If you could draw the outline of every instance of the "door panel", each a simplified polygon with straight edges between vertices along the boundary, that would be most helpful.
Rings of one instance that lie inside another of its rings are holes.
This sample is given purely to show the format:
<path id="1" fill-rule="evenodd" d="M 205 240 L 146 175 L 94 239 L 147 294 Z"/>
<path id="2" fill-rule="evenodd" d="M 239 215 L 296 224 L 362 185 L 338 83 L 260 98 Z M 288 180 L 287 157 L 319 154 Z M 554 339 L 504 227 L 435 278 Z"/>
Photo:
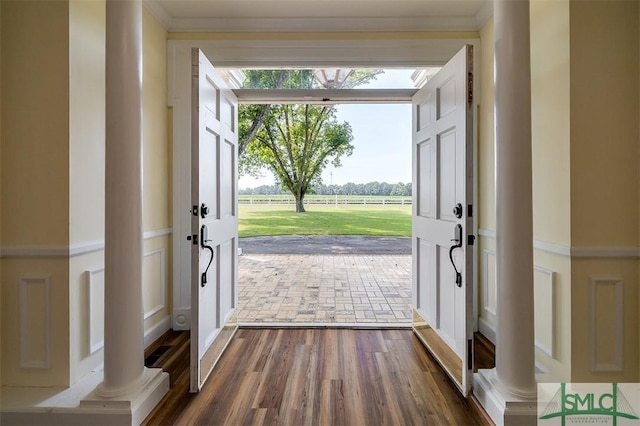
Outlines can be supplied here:
<path id="1" fill-rule="evenodd" d="M 469 237 L 472 233 L 472 218 L 468 215 L 473 198 L 472 165 L 472 106 L 471 102 L 472 46 L 466 46 L 415 95 L 413 103 L 414 132 L 413 137 L 413 168 L 415 188 L 413 204 L 414 292 L 414 332 L 454 380 L 464 395 L 468 394 L 471 382 L 472 355 L 471 348 L 473 312 L 472 246 Z M 458 203 L 462 206 L 459 212 L 453 212 Z M 461 231 L 455 230 L 459 224 Z"/>
<path id="2" fill-rule="evenodd" d="M 235 317 L 237 297 L 237 190 L 236 186 L 237 174 L 237 136 L 236 132 L 237 100 L 202 52 L 193 48 L 192 55 L 192 166 L 192 271 L 191 296 L 192 300 L 191 337 L 191 392 L 199 391 L 237 328 Z"/>

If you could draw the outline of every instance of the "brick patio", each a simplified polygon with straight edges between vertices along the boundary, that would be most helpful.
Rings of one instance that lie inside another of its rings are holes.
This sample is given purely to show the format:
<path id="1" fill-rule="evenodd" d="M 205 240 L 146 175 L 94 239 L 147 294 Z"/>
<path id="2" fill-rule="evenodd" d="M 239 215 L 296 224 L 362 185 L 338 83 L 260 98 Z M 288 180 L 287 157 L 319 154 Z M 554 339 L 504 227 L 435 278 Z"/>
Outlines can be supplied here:
<path id="1" fill-rule="evenodd" d="M 318 323 L 335 324 L 378 323 L 406 325 L 411 322 L 411 255 L 365 255 L 245 254 L 239 257 L 239 322 L 244 323 Z"/>

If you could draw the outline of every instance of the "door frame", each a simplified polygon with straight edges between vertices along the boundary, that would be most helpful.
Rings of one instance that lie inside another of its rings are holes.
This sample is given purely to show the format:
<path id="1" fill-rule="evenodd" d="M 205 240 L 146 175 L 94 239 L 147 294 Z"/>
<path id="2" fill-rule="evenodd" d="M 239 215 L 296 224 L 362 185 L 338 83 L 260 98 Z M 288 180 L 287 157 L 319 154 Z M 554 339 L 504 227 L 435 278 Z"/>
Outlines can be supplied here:
<path id="1" fill-rule="evenodd" d="M 442 66 L 466 43 L 474 46 L 474 79 L 479 82 L 480 38 L 464 39 L 437 39 L 366 40 L 202 40 L 169 40 L 167 44 L 168 80 L 168 104 L 172 129 L 173 237 L 173 260 L 172 329 L 177 330 L 190 330 L 191 283 L 190 272 L 191 258 L 186 239 L 191 229 L 190 198 L 191 176 L 191 157 L 190 153 L 191 135 L 191 48 L 200 47 L 216 67 L 270 67 L 277 66 L 306 67 L 338 66 L 392 68 L 431 66 Z M 478 207 L 477 136 L 477 113 L 480 101 L 479 84 L 474 86 L 474 142 L 473 147 L 474 205 Z M 473 274 L 473 307 L 474 331 L 478 331 L 478 273 Z M 473 251 L 474 272 L 478 270 L 477 244 Z M 473 218 L 473 233 L 477 236 L 477 213 Z M 233 85 L 233 75 L 227 74 L 229 83 Z M 238 51 L 242 52 L 242 59 L 238 59 Z M 392 98 L 390 103 L 400 102 Z"/>

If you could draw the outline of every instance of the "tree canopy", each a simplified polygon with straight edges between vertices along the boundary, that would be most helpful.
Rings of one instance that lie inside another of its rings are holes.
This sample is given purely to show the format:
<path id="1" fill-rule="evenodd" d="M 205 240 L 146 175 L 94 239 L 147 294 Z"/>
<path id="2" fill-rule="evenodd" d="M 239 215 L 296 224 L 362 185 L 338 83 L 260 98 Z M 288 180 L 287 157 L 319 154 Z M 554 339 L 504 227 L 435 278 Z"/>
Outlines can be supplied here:
<path id="1" fill-rule="evenodd" d="M 339 167 L 344 156 L 350 155 L 353 151 L 351 126 L 347 123 L 337 123 L 335 106 L 327 105 L 275 105 L 241 105 L 239 112 L 239 140 L 240 170 L 241 174 L 256 174 L 265 166 L 271 170 L 281 185 L 293 194 L 296 199 L 296 212 L 304 212 L 303 199 L 314 184 L 321 183 L 321 171 L 331 162 L 335 167 Z M 322 87 L 315 78 L 312 70 L 295 69 L 293 70 L 245 70 L 246 78 L 244 88 L 309 89 Z M 339 88 L 352 88 L 374 79 L 381 70 L 352 70 Z"/>
<path id="2" fill-rule="evenodd" d="M 303 200 L 314 184 L 320 183 L 320 175 L 325 166 L 330 162 L 339 168 L 341 157 L 350 155 L 353 151 L 351 126 L 347 123 L 338 123 L 335 117 L 335 108 L 331 106 L 301 105 L 272 105 L 270 113 L 256 134 L 256 143 L 251 143 L 247 149 L 247 154 L 269 167 L 281 185 L 293 194 L 296 200 L 296 212 L 304 212 Z"/>

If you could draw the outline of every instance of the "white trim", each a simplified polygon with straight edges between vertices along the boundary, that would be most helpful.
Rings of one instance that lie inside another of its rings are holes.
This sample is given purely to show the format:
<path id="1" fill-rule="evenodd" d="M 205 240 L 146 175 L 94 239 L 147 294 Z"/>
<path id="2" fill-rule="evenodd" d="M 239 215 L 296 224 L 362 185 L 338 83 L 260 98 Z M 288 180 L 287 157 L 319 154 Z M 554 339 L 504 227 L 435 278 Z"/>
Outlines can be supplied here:
<path id="1" fill-rule="evenodd" d="M 616 277 L 600 277 L 598 278 L 590 277 L 590 299 L 589 314 L 590 362 L 591 371 L 596 372 L 611 372 L 623 370 L 623 354 L 624 348 L 623 333 L 624 319 L 623 310 L 624 306 L 623 283 L 623 279 Z M 598 361 L 596 353 L 597 345 L 596 327 L 597 319 L 597 306 L 596 289 L 598 285 L 609 285 L 614 284 L 615 298 L 615 319 L 614 330 L 610 330 L 614 335 L 615 362 L 611 363 L 603 363 Z"/>
<path id="2" fill-rule="evenodd" d="M 104 303 L 104 289 L 101 293 L 94 289 L 94 276 L 100 273 L 104 273 L 105 269 L 103 266 L 85 271 L 87 278 L 87 313 L 88 311 L 87 344 L 89 355 L 94 354 L 104 347 L 104 332 L 101 340 L 97 340 L 98 338 L 92 335 L 92 325 L 98 325 L 102 322 L 102 329 L 104 329 L 104 316 L 93 318 L 91 307 L 93 297 L 99 297 L 101 302 Z"/>
<path id="3" fill-rule="evenodd" d="M 571 256 L 578 258 L 630 258 L 635 259 L 640 258 L 640 247 L 571 247 Z"/>
<path id="4" fill-rule="evenodd" d="M 571 255 L 570 248 L 567 246 L 547 242 L 539 240 L 534 240 L 533 245 L 534 249 L 542 251 L 547 253 L 554 254 L 567 257 Z"/>
<path id="5" fill-rule="evenodd" d="M 152 326 L 144 332 L 144 347 L 147 348 L 151 344 L 161 337 L 164 333 L 170 329 L 171 323 L 171 317 L 167 315 L 167 316 L 157 323 Z"/>
<path id="6" fill-rule="evenodd" d="M 578 258 L 588 258 L 592 259 L 601 258 L 625 258 L 636 259 L 640 258 L 640 247 L 627 247 L 613 246 L 607 247 L 597 246 L 589 247 L 585 246 L 581 247 L 571 247 L 564 245 L 538 240 L 534 240 L 534 249 L 549 253 L 567 257 Z M 478 235 L 484 237 L 496 240 L 496 231 L 485 229 L 478 229 Z"/>
<path id="7" fill-rule="evenodd" d="M 323 105 L 337 103 L 344 104 L 348 103 L 367 104 L 382 103 L 380 104 L 407 103 L 411 103 L 413 97 L 418 89 L 412 88 L 405 89 L 234 89 L 233 92 L 237 97 L 240 104 L 248 103 L 252 104 L 261 103 L 297 104 L 299 103 L 318 104 Z"/>
<path id="8" fill-rule="evenodd" d="M 197 31 L 216 32 L 351 32 L 374 31 L 379 32 L 396 31 L 478 31 L 476 15 L 469 16 L 451 16 L 381 17 L 348 17 L 312 18 L 306 17 L 284 18 L 228 18 L 173 18 L 169 29 L 173 32 L 193 32 Z"/>
<path id="9" fill-rule="evenodd" d="M 381 323 L 371 323 L 367 322 L 359 323 L 320 323 L 302 322 L 298 323 L 290 322 L 238 322 L 238 327 L 241 328 L 337 328 L 360 329 L 412 329 L 412 322 Z"/>
<path id="10" fill-rule="evenodd" d="M 475 15 L 476 27 L 478 28 L 478 32 L 482 28 L 493 15 L 493 1 L 487 1 L 482 5 L 480 9 Z"/>
<path id="11" fill-rule="evenodd" d="M 496 331 L 494 327 L 489 324 L 486 320 L 481 317 L 478 320 L 479 328 L 479 332 L 490 341 L 495 345 L 496 343 Z"/>
<path id="12" fill-rule="evenodd" d="M 74 257 L 104 250 L 104 240 L 96 240 L 87 242 L 69 244 L 69 246 L 52 246 L 46 247 L 26 246 L 2 247 L 0 250 L 0 258 L 41 258 L 64 257 Z M 147 240 L 173 234 L 172 228 L 164 228 L 156 230 L 144 232 L 143 239 Z"/>
<path id="13" fill-rule="evenodd" d="M 166 251 L 164 247 L 149 252 L 145 252 L 143 256 L 143 263 L 144 259 L 154 255 L 160 255 L 160 284 L 160 303 L 144 313 L 143 319 L 145 320 L 149 318 L 155 314 L 163 310 L 166 306 Z"/>
<path id="14" fill-rule="evenodd" d="M 556 296 L 555 298 L 556 291 L 555 287 L 556 283 L 555 277 L 556 273 L 554 271 L 538 266 L 534 266 L 534 273 L 537 272 L 547 275 L 549 280 L 550 293 L 551 329 L 551 341 L 549 346 L 541 342 L 535 337 L 535 347 L 553 359 L 556 359 L 556 344 L 555 346 L 557 332 L 556 315 Z"/>
<path id="15" fill-rule="evenodd" d="M 479 47 L 479 37 L 463 38 L 446 38 L 444 33 L 438 37 L 377 40 L 369 39 L 305 40 L 271 40 L 267 39 L 251 40 L 194 39 L 190 40 L 174 39 L 168 41 L 169 52 L 175 51 L 168 56 L 170 80 L 168 94 L 170 106 L 187 101 L 179 96 L 185 96 L 179 88 L 181 84 L 177 79 L 184 74 L 183 64 L 178 63 L 182 54 L 178 53 L 181 49 L 189 50 L 194 46 L 200 48 L 216 67 L 242 68 L 247 67 L 257 68 L 284 67 L 324 67 L 349 65 L 351 67 L 415 67 L 442 66 L 467 43 Z"/>
<path id="16" fill-rule="evenodd" d="M 143 5 L 146 10 L 158 21 L 165 30 L 170 30 L 173 24 L 173 20 L 170 14 L 166 11 L 164 7 L 160 5 L 157 1 L 147 0 L 143 0 Z"/>
<path id="17" fill-rule="evenodd" d="M 496 231 L 487 229 L 479 228 L 478 231 L 478 235 L 484 237 L 492 239 L 496 239 Z"/>
<path id="18" fill-rule="evenodd" d="M 482 254 L 483 256 L 483 273 L 482 277 L 483 297 L 483 301 L 482 305 L 484 310 L 495 318 L 496 314 L 496 308 L 490 307 L 487 303 L 489 299 L 489 277 L 488 272 L 489 260 L 489 256 L 497 257 L 495 251 L 487 249 L 484 249 Z M 495 293 L 497 289 L 497 284 L 495 281 L 492 286 Z M 494 298 L 497 304 L 497 297 Z"/>
<path id="19" fill-rule="evenodd" d="M 47 369 L 51 367 L 51 283 L 50 276 L 30 276 L 28 277 L 20 277 L 19 284 L 19 322 L 20 368 Z M 44 351 L 42 359 L 28 359 L 29 343 L 33 336 L 28 327 L 28 311 L 35 308 L 28 306 L 28 284 L 39 283 L 44 286 L 45 297 L 44 306 L 38 309 L 44 309 L 44 324 L 42 325 L 44 332 Z"/>
<path id="20" fill-rule="evenodd" d="M 166 236 L 172 234 L 172 228 L 163 228 L 161 229 L 160 229 L 149 231 L 144 232 L 143 237 L 144 241 L 145 240 Z"/>
<path id="21" fill-rule="evenodd" d="M 105 245 L 104 240 L 96 240 L 96 241 L 71 244 L 69 248 L 69 256 L 72 257 L 96 252 L 104 250 Z"/>

